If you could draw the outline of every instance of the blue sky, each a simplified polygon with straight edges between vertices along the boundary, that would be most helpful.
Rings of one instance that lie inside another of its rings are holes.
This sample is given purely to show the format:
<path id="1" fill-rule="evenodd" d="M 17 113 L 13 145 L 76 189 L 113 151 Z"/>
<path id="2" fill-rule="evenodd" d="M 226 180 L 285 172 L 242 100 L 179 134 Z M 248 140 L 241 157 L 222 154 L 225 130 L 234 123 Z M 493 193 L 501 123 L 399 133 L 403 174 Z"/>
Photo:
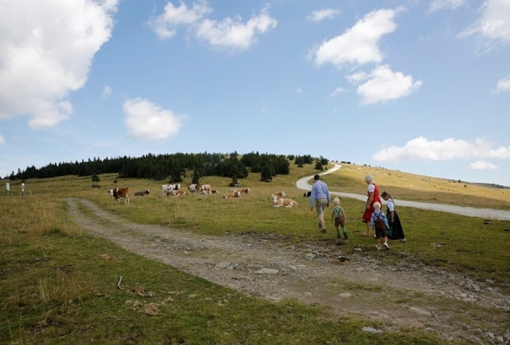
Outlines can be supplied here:
<path id="1" fill-rule="evenodd" d="M 89 0 L 0 0 L 0 176 L 31 166 L 40 167 L 53 163 L 122 156 L 138 157 L 145 154 L 253 152 L 320 156 L 436 177 L 510 185 L 510 0 L 403 0 L 357 1 L 285 0 L 263 1 L 215 0 L 179 1 Z"/>

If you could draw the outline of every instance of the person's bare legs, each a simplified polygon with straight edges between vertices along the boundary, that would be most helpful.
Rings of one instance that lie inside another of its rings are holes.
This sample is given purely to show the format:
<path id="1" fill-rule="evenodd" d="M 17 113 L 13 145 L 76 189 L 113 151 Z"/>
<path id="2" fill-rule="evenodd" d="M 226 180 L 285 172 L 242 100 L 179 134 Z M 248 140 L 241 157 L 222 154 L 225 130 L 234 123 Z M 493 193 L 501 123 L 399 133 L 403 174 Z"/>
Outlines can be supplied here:
<path id="1" fill-rule="evenodd" d="M 386 237 L 384 237 L 384 244 L 385 248 L 389 250 L 390 248 L 387 242 L 388 238 Z"/>
<path id="2" fill-rule="evenodd" d="M 366 224 L 366 231 L 365 236 L 370 236 L 370 223 L 368 222 L 364 223 Z"/>
<path id="3" fill-rule="evenodd" d="M 318 220 L 321 227 L 321 231 L 323 229 L 326 229 L 324 218 L 324 212 L 323 212 L 319 215 L 318 216 Z"/>

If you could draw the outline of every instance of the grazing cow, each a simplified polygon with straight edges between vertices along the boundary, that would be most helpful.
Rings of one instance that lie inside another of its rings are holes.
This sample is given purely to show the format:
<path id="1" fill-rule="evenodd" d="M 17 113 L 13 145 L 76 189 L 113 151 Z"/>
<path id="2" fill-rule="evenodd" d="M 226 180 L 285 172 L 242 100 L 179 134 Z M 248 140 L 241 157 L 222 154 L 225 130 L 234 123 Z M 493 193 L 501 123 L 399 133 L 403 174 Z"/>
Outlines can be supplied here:
<path id="1" fill-rule="evenodd" d="M 232 192 L 228 193 L 223 196 L 225 199 L 232 198 L 239 198 L 241 196 L 241 192 L 237 191 Z"/>
<path id="2" fill-rule="evenodd" d="M 176 191 L 180 189 L 181 187 L 181 185 L 179 184 L 165 184 L 161 187 L 163 197 L 167 195 L 167 192 Z"/>
<path id="3" fill-rule="evenodd" d="M 118 188 L 114 188 L 109 190 L 110 195 L 112 195 L 115 199 L 116 204 L 120 198 L 123 198 L 125 204 L 129 203 L 129 188 L 127 187 L 122 187 Z"/>
<path id="4" fill-rule="evenodd" d="M 282 198 L 286 196 L 285 192 L 281 191 L 282 192 L 279 192 L 271 194 L 270 198 L 273 198 L 273 196 L 277 196 L 278 198 Z"/>
<path id="5" fill-rule="evenodd" d="M 183 196 L 187 194 L 185 191 L 179 190 L 175 190 L 167 192 L 167 196 L 174 196 L 176 197 Z"/>
<path id="6" fill-rule="evenodd" d="M 246 188 L 242 189 L 231 189 L 231 192 L 239 192 L 243 194 L 247 194 L 251 191 L 250 188 Z"/>
<path id="7" fill-rule="evenodd" d="M 200 190 L 203 195 L 204 194 L 211 194 L 211 186 L 209 184 L 205 184 L 200 187 Z"/>
<path id="8" fill-rule="evenodd" d="M 191 192 L 189 193 L 198 193 L 200 190 L 200 186 L 201 188 L 200 184 L 196 183 L 198 184 L 190 184 L 187 186 L 189 191 Z"/>
<path id="9" fill-rule="evenodd" d="M 303 196 L 306 197 L 310 197 L 311 195 L 311 191 L 306 191 L 308 192 L 304 192 Z"/>
<path id="10" fill-rule="evenodd" d="M 142 196 L 149 195 L 150 191 L 150 189 L 146 189 L 145 191 L 139 191 L 134 194 L 136 196 Z"/>
<path id="11" fill-rule="evenodd" d="M 280 198 L 275 195 L 273 195 L 273 206 L 276 207 L 297 207 L 298 205 L 298 203 L 292 199 L 288 198 Z"/>

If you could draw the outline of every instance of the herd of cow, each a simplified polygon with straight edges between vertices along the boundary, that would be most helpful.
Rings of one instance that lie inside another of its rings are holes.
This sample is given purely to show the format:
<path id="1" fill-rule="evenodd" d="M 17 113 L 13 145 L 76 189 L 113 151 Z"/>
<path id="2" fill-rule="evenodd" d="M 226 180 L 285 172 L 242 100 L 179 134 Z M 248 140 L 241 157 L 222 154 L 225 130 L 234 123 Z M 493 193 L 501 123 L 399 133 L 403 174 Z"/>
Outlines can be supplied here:
<path id="1" fill-rule="evenodd" d="M 209 184 L 199 185 L 201 184 L 191 184 L 187 185 L 188 191 L 181 190 L 181 184 L 164 184 L 161 188 L 161 196 L 166 197 L 170 196 L 177 197 L 189 194 L 198 193 L 206 195 L 219 194 L 218 190 L 214 189 L 213 190 Z M 282 191 L 270 195 L 270 199 L 272 199 L 274 207 L 297 207 L 298 203 L 294 200 L 286 197 L 286 194 Z M 129 187 L 117 187 L 109 190 L 109 192 L 115 199 L 117 203 L 120 199 L 124 199 L 124 203 L 126 204 L 130 202 L 130 196 Z M 231 191 L 223 195 L 223 198 L 240 198 L 242 194 L 247 194 L 250 192 L 250 188 L 245 188 L 241 189 L 231 189 Z M 147 190 L 137 192 L 133 195 L 142 197 L 146 195 L 150 194 L 150 189 L 145 189 Z M 305 192 L 304 196 L 308 196 Z"/>
<path id="2" fill-rule="evenodd" d="M 201 184 L 190 184 L 186 186 L 189 191 L 181 190 L 181 184 L 164 184 L 161 188 L 161 196 L 166 197 L 170 196 L 177 197 L 189 194 L 198 193 L 206 195 L 219 194 L 219 191 L 211 188 L 210 184 L 199 185 Z M 115 202 L 117 202 L 121 199 L 124 199 L 124 203 L 130 203 L 130 194 L 129 187 L 118 187 L 109 190 L 108 193 L 115 198 Z M 239 198 L 243 194 L 247 194 L 250 192 L 250 188 L 245 188 L 241 189 L 232 189 L 231 192 L 224 194 L 223 198 Z M 144 196 L 150 194 L 150 188 L 143 191 L 139 191 L 134 194 L 136 196 Z"/>

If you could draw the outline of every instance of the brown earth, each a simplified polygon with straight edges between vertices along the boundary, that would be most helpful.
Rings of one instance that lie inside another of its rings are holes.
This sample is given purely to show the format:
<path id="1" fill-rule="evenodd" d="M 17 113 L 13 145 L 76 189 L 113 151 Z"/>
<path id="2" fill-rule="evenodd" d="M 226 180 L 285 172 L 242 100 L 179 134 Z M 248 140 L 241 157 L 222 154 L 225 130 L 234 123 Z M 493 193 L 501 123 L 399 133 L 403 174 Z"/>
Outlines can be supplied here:
<path id="1" fill-rule="evenodd" d="M 402 332 L 405 327 L 415 327 L 438 335 L 449 340 L 460 340 L 475 344 L 510 344 L 510 287 L 491 280 L 477 281 L 454 272 L 442 271 L 422 265 L 404 252 L 399 253 L 404 259 L 390 266 L 384 264 L 375 256 L 356 247 L 353 255 L 343 253 L 342 246 L 331 241 L 322 243 L 292 243 L 283 237 L 252 234 L 218 237 L 201 235 L 161 226 L 136 224 L 101 209 L 88 200 L 71 198 L 67 200 L 72 219 L 89 233 L 105 238 L 132 252 L 170 265 L 188 273 L 249 295 L 275 301 L 292 298 L 310 304 L 327 306 L 340 315 L 366 320 L 368 332 Z M 382 321 L 382 326 L 373 329 L 371 320 Z M 400 249 L 405 248 L 405 244 L 400 244 Z"/>

